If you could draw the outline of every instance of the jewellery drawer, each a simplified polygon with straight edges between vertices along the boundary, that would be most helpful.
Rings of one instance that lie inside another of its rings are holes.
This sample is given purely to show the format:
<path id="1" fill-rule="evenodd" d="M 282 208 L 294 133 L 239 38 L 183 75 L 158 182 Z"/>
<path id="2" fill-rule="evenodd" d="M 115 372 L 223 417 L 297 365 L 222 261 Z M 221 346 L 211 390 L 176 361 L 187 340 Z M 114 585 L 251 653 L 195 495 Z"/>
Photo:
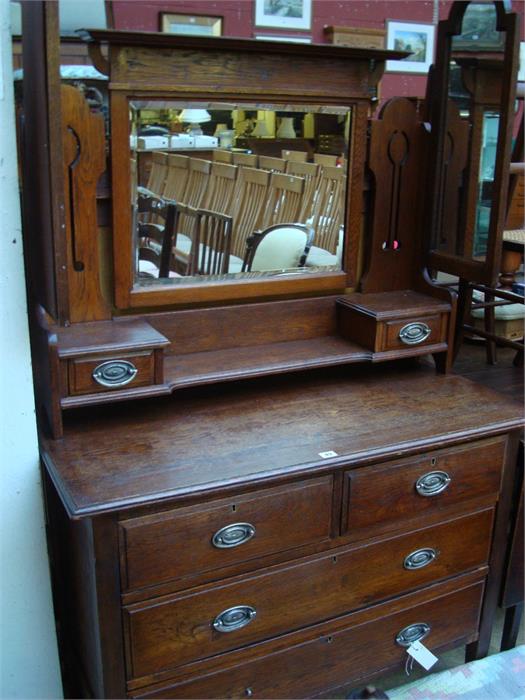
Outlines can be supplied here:
<path id="1" fill-rule="evenodd" d="M 445 509 L 472 499 L 487 497 L 495 503 L 499 491 L 506 440 L 499 437 L 460 447 L 435 451 L 409 459 L 400 460 L 373 467 L 367 467 L 346 472 L 343 500 L 342 533 L 352 540 L 363 539 L 395 528 L 400 529 L 406 520 L 439 513 Z"/>
<path id="2" fill-rule="evenodd" d="M 134 388 L 155 384 L 155 356 L 153 350 L 144 352 L 114 356 L 107 356 L 101 355 L 71 359 L 68 363 L 68 377 L 69 395 L 75 395 L 90 394 L 128 388 Z"/>
<path id="3" fill-rule="evenodd" d="M 397 667 L 401 669 L 407 659 L 406 648 L 395 641 L 403 631 L 416 638 L 420 634 L 426 646 L 435 652 L 448 645 L 471 642 L 476 638 L 483 583 L 470 575 L 454 580 L 454 591 L 450 583 L 433 586 L 417 593 L 313 627 L 272 643 L 263 644 L 221 657 L 220 661 L 211 660 L 183 670 L 177 678 L 130 692 L 128 697 L 139 698 L 306 698 L 326 689 L 326 678 L 330 678 L 332 688 L 355 684 L 377 671 Z"/>
<path id="4" fill-rule="evenodd" d="M 285 566 L 272 567 L 257 575 L 240 577 L 218 585 L 206 586 L 185 593 L 133 604 L 124 608 L 129 664 L 129 677 L 139 677 L 176 667 L 187 662 L 229 651 L 249 643 L 264 640 L 324 620 L 335 617 L 358 608 L 483 565 L 487 561 L 494 509 L 489 509 L 403 535 L 352 548 L 341 548 Z"/>
<path id="5" fill-rule="evenodd" d="M 396 349 L 405 349 L 411 347 L 417 347 L 431 345 L 438 343 L 442 343 L 446 341 L 446 330 L 447 316 L 443 315 L 432 315 L 409 320 L 405 319 L 396 320 L 385 322 L 379 332 L 381 340 L 381 345 L 377 351 L 384 351 Z"/>
<path id="6" fill-rule="evenodd" d="M 180 508 L 120 522 L 120 536 L 122 556 L 121 575 L 124 589 L 129 590 L 160 583 L 175 578 L 223 567 L 269 554 L 320 541 L 330 538 L 333 479 L 328 476 L 234 496 L 194 506 Z"/>

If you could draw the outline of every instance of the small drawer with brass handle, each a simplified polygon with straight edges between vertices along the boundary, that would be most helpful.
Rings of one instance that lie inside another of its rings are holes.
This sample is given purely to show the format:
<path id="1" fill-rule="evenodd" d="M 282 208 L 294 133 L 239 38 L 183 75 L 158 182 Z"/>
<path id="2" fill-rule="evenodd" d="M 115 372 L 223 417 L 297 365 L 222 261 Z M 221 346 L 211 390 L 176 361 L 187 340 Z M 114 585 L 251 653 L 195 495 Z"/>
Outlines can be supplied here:
<path id="1" fill-rule="evenodd" d="M 94 394 L 122 389 L 143 387 L 155 383 L 155 368 L 154 351 L 143 352 L 108 358 L 103 356 L 74 358 L 68 361 L 68 382 L 70 395 Z"/>
<path id="2" fill-rule="evenodd" d="M 499 492 L 506 442 L 506 438 L 496 437 L 461 446 L 432 451 L 415 457 L 397 460 L 373 466 L 346 471 L 343 501 L 342 533 L 352 541 L 368 538 L 400 527 L 406 521 L 420 521 L 421 517 L 442 514 L 445 509 L 466 505 L 469 501 L 482 500 L 495 503 Z"/>
<path id="3" fill-rule="evenodd" d="M 229 633 L 241 629 L 254 620 L 257 614 L 254 607 L 247 605 L 238 605 L 227 609 L 217 615 L 212 624 L 214 629 L 221 633 Z"/>

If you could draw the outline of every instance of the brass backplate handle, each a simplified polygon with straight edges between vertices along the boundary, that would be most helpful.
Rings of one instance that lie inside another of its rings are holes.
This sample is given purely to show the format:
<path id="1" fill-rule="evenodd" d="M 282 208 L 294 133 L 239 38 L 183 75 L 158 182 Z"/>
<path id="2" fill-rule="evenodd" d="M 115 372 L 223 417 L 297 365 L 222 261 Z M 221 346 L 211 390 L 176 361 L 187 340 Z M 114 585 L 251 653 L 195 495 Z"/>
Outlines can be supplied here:
<path id="1" fill-rule="evenodd" d="M 124 360 L 109 360 L 98 365 L 92 372 L 92 378 L 99 384 L 106 387 L 120 387 L 129 383 L 134 379 L 138 372 L 137 368 L 131 362 Z"/>
<path id="2" fill-rule="evenodd" d="M 252 524 L 240 522 L 241 523 L 235 523 L 225 526 L 220 529 L 213 535 L 212 542 L 213 546 L 220 549 L 233 548 L 241 545 L 250 540 L 255 535 L 256 529 Z"/>
<path id="3" fill-rule="evenodd" d="M 418 494 L 424 497 L 431 497 L 441 493 L 447 489 L 451 481 L 449 474 L 443 471 L 431 471 L 418 478 L 415 485 L 416 490 Z"/>
<path id="4" fill-rule="evenodd" d="M 223 611 L 217 616 L 213 622 L 213 626 L 216 631 L 223 633 L 228 633 L 243 628 L 255 619 L 257 613 L 254 607 L 247 605 L 239 605 L 227 609 Z"/>
<path id="5" fill-rule="evenodd" d="M 395 640 L 397 644 L 403 647 L 409 647 L 413 642 L 420 641 L 423 639 L 430 633 L 431 629 L 429 625 L 425 623 L 414 623 L 402 629 L 397 635 Z"/>

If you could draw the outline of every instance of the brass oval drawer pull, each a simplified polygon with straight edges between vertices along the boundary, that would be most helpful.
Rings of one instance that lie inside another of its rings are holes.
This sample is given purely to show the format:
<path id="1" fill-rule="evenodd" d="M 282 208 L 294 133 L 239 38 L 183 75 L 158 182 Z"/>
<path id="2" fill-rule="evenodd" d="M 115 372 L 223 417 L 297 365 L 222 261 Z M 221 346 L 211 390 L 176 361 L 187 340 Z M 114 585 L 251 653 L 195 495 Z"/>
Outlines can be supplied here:
<path id="1" fill-rule="evenodd" d="M 411 322 L 402 327 L 399 332 L 399 338 L 404 344 L 411 345 L 415 345 L 423 342 L 431 335 L 431 329 L 425 322 Z"/>
<path id="2" fill-rule="evenodd" d="M 415 570 L 423 568 L 428 565 L 437 558 L 438 552 L 432 548 L 422 548 L 413 552 L 406 557 L 404 561 L 404 568 L 408 570 Z"/>
<path id="3" fill-rule="evenodd" d="M 231 548 L 236 547 L 250 540 L 255 534 L 255 527 L 249 523 L 235 523 L 226 526 L 218 530 L 212 537 L 212 544 L 217 548 Z"/>
<path id="4" fill-rule="evenodd" d="M 216 617 L 213 623 L 214 629 L 222 633 L 228 633 L 242 628 L 249 624 L 256 616 L 256 610 L 252 606 L 244 605 L 240 605 L 225 610 Z"/>
<path id="5" fill-rule="evenodd" d="M 444 471 L 431 471 L 418 478 L 415 487 L 418 494 L 425 497 L 431 497 L 442 493 L 449 485 L 451 481 L 451 477 Z"/>
<path id="6" fill-rule="evenodd" d="M 113 387 L 124 386 L 133 380 L 137 374 L 138 370 L 131 362 L 123 360 L 109 360 L 98 365 L 92 372 L 92 378 L 99 384 L 106 387 Z"/>
<path id="7" fill-rule="evenodd" d="M 414 642 L 422 640 L 430 633 L 431 629 L 429 625 L 425 623 L 415 623 L 404 628 L 397 634 L 396 639 L 397 644 L 404 647 L 408 647 Z"/>

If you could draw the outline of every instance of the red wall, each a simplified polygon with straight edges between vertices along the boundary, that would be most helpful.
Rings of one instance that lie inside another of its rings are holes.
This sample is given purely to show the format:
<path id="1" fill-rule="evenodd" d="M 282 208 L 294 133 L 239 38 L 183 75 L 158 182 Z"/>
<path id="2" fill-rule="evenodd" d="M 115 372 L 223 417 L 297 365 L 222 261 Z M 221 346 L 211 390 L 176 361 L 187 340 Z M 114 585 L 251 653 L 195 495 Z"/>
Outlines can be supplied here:
<path id="1" fill-rule="evenodd" d="M 254 27 L 254 0 L 150 0 L 146 2 L 138 0 L 112 0 L 115 29 L 154 31 L 159 30 L 159 12 L 170 12 L 223 16 L 223 35 L 251 38 L 256 34 L 311 36 L 313 43 L 325 43 L 324 25 L 335 25 L 378 28 L 385 28 L 385 19 L 408 20 L 432 24 L 434 4 L 433 0 L 313 0 L 312 15 L 312 30 L 308 32 L 294 32 L 275 29 Z M 424 96 L 427 76 L 410 74 L 386 73 L 381 82 L 381 100 L 394 96 Z M 439 0 L 439 20 L 447 17 L 453 0 Z M 523 2 L 513 1 L 513 9 L 523 14 Z"/>

